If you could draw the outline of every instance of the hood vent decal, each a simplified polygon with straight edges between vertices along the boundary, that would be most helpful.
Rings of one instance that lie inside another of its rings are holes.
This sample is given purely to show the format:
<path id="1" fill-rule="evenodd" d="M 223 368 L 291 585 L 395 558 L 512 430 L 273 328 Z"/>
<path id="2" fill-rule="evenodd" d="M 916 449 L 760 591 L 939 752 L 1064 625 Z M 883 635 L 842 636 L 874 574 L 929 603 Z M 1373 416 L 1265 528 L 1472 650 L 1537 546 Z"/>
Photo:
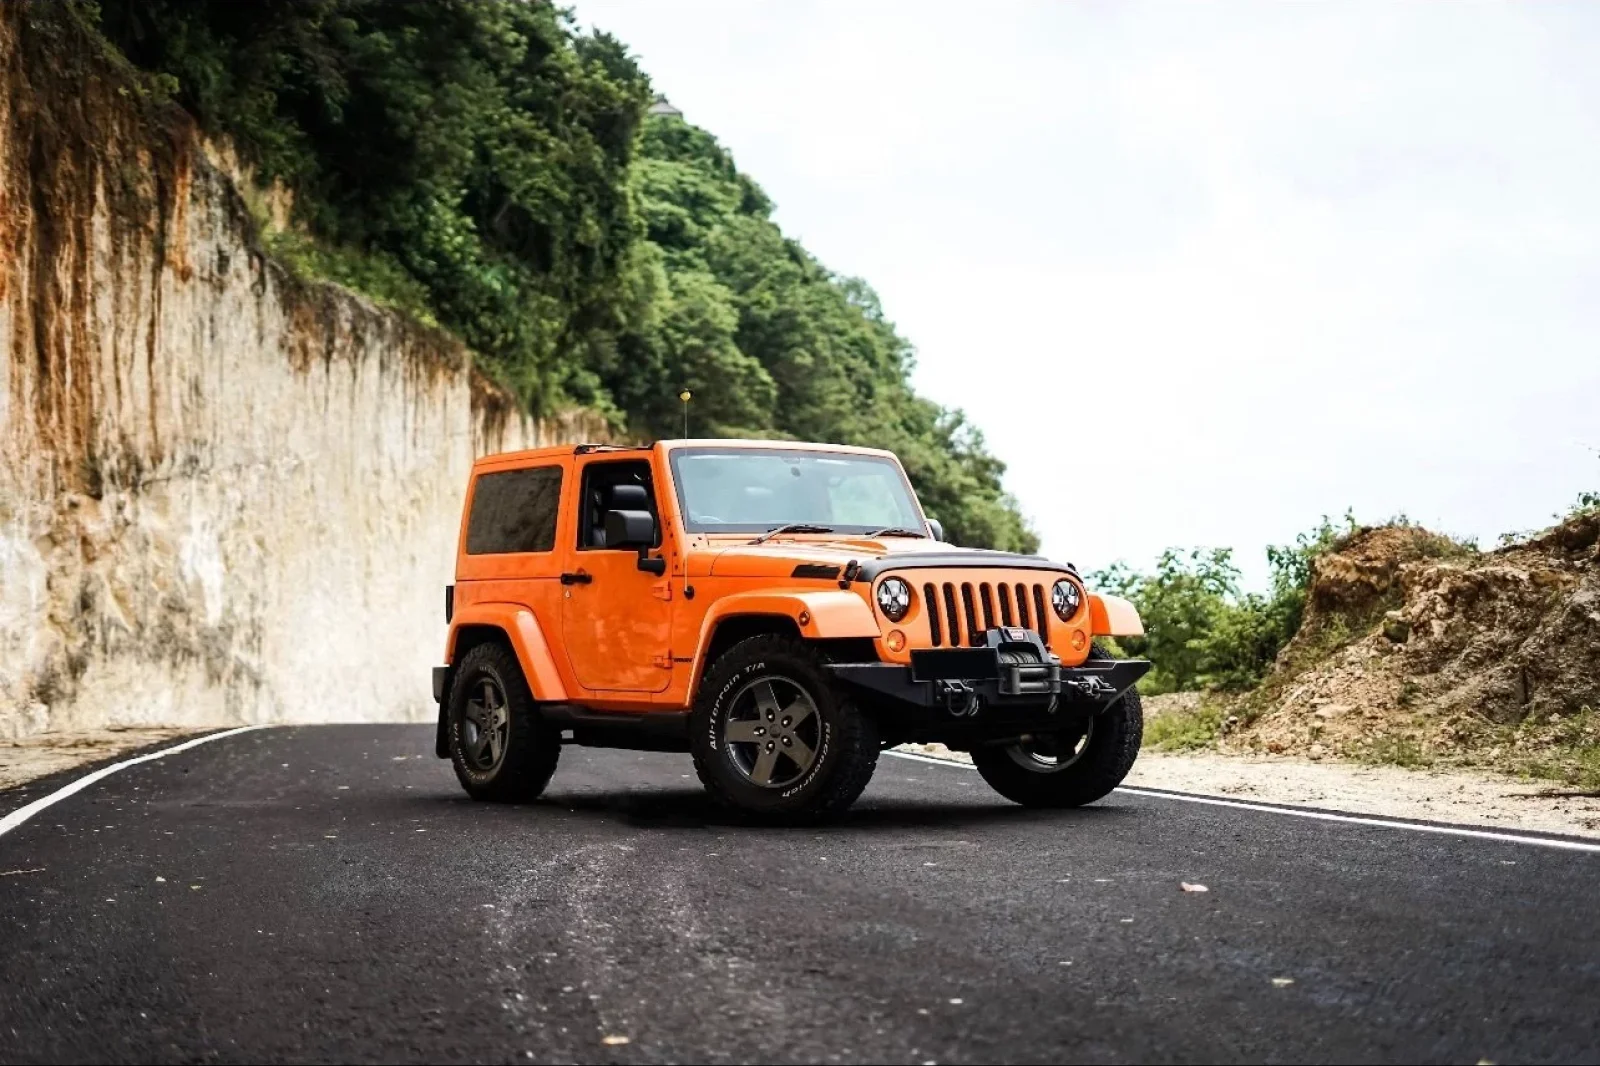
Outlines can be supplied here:
<path id="1" fill-rule="evenodd" d="M 829 580 L 833 580 L 838 577 L 840 570 L 838 566 L 810 563 L 803 563 L 796 566 L 792 572 L 791 576 L 797 578 L 815 578 Z"/>

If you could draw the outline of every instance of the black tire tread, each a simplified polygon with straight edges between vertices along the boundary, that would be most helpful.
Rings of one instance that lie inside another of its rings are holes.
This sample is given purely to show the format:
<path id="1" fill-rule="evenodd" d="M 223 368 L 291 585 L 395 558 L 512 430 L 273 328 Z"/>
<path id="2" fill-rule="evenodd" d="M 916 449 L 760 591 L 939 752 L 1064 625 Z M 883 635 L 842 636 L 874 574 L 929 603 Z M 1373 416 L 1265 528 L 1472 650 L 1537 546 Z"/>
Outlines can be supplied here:
<path id="1" fill-rule="evenodd" d="M 812 795 L 804 808 L 753 812 L 769 819 L 802 821 L 839 814 L 850 807 L 866 788 L 876 770 L 879 748 L 876 722 L 835 687 L 829 690 L 838 712 L 839 763 L 820 790 Z M 730 647 L 711 665 L 701 683 L 691 726 L 692 736 L 702 736 L 706 718 L 713 713 L 716 697 L 728 678 L 752 658 L 798 658 L 806 664 L 814 679 L 825 684 L 824 661 L 808 643 L 791 638 L 773 634 L 751 637 Z M 728 807 L 749 810 L 715 773 L 706 754 L 694 743 L 693 758 L 698 778 L 715 800 Z"/>
<path id="2" fill-rule="evenodd" d="M 1137 692 L 1130 689 L 1096 719 L 1088 747 L 1077 763 L 1052 774 L 1030 771 L 1014 762 L 1005 747 L 976 748 L 972 753 L 974 765 L 986 782 L 1002 796 L 1024 806 L 1054 808 L 1079 807 L 1102 799 L 1122 783 L 1134 764 L 1142 744 L 1143 724 L 1142 703 Z M 1096 647 L 1089 657 L 1097 660 L 1111 657 Z"/>
<path id="3" fill-rule="evenodd" d="M 455 670 L 449 698 L 449 746 L 452 763 L 462 787 L 476 800 L 504 803 L 531 802 L 542 793 L 556 770 L 560 752 L 559 735 L 543 721 L 514 652 L 504 643 L 493 641 L 477 645 L 468 651 Z M 458 691 L 482 671 L 491 672 L 499 682 L 506 698 L 510 716 L 507 750 L 493 778 L 486 782 L 473 780 L 466 772 L 460 737 L 460 718 L 456 712 Z"/>

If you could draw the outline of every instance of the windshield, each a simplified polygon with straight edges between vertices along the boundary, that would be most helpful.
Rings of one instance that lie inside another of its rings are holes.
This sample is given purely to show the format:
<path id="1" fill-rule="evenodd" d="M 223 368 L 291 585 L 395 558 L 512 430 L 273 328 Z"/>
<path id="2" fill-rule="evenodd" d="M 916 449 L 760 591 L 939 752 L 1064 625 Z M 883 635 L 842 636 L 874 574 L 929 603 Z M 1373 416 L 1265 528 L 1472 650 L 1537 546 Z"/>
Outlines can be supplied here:
<path id="1" fill-rule="evenodd" d="M 806 523 L 845 533 L 868 533 L 894 526 L 920 532 L 925 525 L 908 483 L 897 463 L 876 456 L 803 450 L 694 448 L 674 450 L 671 459 L 677 496 L 687 529 L 692 532 L 760 533 L 785 524 Z"/>

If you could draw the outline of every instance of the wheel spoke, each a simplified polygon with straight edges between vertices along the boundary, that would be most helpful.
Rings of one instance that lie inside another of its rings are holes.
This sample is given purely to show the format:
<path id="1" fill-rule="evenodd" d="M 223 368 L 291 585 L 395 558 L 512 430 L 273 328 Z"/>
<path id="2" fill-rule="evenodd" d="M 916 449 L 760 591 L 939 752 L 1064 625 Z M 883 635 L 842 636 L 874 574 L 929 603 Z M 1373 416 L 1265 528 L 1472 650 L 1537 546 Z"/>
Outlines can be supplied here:
<path id="1" fill-rule="evenodd" d="M 500 728 L 492 728 L 486 733 L 489 750 L 489 757 L 491 765 L 498 762 L 504 746 L 504 736 Z"/>
<path id="2" fill-rule="evenodd" d="M 485 679 L 483 685 L 483 696 L 482 703 L 485 708 L 491 710 L 495 709 L 497 705 L 495 688 L 491 680 Z"/>
<path id="3" fill-rule="evenodd" d="M 795 762 L 798 772 L 803 773 L 808 769 L 813 759 L 814 752 L 811 747 L 797 737 L 794 737 L 792 745 L 784 752 Z"/>
<path id="4" fill-rule="evenodd" d="M 485 747 L 488 743 L 489 731 L 479 728 L 467 742 L 468 754 L 475 761 L 480 761 Z"/>
<path id="5" fill-rule="evenodd" d="M 771 781 L 778 754 L 775 749 L 769 750 L 763 747 L 754 763 L 750 776 L 752 781 L 758 785 L 768 785 Z"/>
<path id="6" fill-rule="evenodd" d="M 728 743 L 751 743 L 758 742 L 764 737 L 756 731 L 761 728 L 761 723 L 756 720 L 750 720 L 731 719 L 726 723 L 725 732 L 725 738 Z"/>
<path id="7" fill-rule="evenodd" d="M 779 704 L 771 681 L 763 681 L 753 686 L 750 690 L 760 714 L 765 717 L 769 714 L 776 714 L 779 710 Z"/>
<path id="8" fill-rule="evenodd" d="M 481 729 L 485 727 L 488 717 L 484 706 L 477 701 L 469 700 L 464 710 L 465 718 Z"/>
<path id="9" fill-rule="evenodd" d="M 798 729 L 800 725 L 815 713 L 814 705 L 802 694 L 796 698 L 788 707 L 784 709 L 783 714 L 791 719 L 789 729 Z"/>

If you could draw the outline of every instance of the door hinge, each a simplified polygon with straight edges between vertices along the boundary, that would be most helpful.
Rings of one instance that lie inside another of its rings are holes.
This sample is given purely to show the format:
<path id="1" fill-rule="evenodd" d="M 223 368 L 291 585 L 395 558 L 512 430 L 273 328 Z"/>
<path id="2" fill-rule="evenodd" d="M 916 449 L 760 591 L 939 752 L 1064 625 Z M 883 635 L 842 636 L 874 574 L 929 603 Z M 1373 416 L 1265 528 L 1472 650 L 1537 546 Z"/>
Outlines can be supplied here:
<path id="1" fill-rule="evenodd" d="M 673 668 L 673 662 L 670 653 L 665 655 L 658 655 L 653 657 L 652 662 L 653 666 L 669 670 Z"/>
<path id="2" fill-rule="evenodd" d="M 656 598 L 667 601 L 670 601 L 672 597 L 672 589 L 669 583 L 663 582 L 652 587 L 653 594 Z"/>

